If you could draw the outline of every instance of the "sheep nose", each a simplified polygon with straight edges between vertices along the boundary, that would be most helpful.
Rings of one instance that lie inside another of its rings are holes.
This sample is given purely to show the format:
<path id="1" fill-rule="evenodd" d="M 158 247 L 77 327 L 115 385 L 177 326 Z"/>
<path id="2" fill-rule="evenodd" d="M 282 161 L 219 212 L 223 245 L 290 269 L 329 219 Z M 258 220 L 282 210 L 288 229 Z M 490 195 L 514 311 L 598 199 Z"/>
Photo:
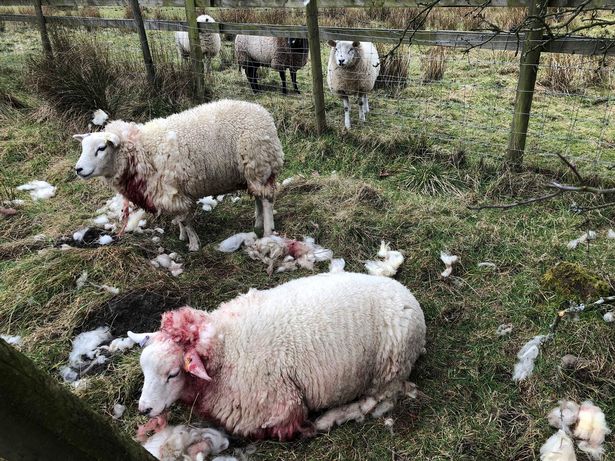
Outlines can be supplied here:
<path id="1" fill-rule="evenodd" d="M 345 60 L 346 59 L 340 59 L 338 60 L 340 65 L 344 64 Z"/>
<path id="2" fill-rule="evenodd" d="M 82 172 L 83 170 L 83 168 L 79 167 L 80 168 L 75 168 L 76 173 L 78 174 Z"/>
<path id="3" fill-rule="evenodd" d="M 152 407 L 149 407 L 143 410 L 139 410 L 139 413 L 142 415 L 150 415 L 148 414 L 152 411 Z"/>

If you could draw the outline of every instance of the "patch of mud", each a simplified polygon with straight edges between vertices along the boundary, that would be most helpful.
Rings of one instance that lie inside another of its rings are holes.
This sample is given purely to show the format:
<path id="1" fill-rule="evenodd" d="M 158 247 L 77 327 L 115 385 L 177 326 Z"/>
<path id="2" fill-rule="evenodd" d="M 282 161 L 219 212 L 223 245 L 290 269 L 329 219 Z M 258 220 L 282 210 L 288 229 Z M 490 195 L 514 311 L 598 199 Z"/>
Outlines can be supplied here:
<path id="1" fill-rule="evenodd" d="M 134 291 L 115 296 L 88 316 L 79 331 L 87 331 L 102 326 L 109 326 L 114 337 L 125 336 L 127 331 L 142 332 L 157 331 L 160 326 L 161 314 L 167 311 L 176 309 L 186 304 L 185 299 L 177 294 L 166 291 L 161 292 L 147 291 Z"/>

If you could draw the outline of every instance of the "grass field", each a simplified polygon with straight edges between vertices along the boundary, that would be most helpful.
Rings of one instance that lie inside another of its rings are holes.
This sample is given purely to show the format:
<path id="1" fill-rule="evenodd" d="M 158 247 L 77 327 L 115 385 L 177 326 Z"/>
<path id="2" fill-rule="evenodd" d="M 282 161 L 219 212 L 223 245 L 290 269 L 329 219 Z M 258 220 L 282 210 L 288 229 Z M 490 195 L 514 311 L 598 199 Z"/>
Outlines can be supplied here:
<path id="1" fill-rule="evenodd" d="M 374 256 L 382 238 L 407 256 L 396 278 L 413 291 L 425 310 L 428 328 L 427 353 L 419 361 L 411 377 L 421 391 L 419 399 L 402 401 L 391 414 L 395 424 L 390 431 L 381 419 L 347 424 L 315 439 L 288 443 L 258 442 L 254 460 L 535 460 L 542 443 L 552 434 L 545 417 L 559 399 L 591 399 L 604 410 L 611 426 L 615 425 L 615 332 L 598 311 L 583 313 L 577 322 L 565 318 L 554 340 L 546 344 L 531 379 L 517 385 L 510 379 L 517 351 L 531 337 L 545 332 L 568 296 L 543 284 L 543 275 L 561 261 L 573 262 L 613 284 L 615 240 L 606 239 L 607 228 L 615 227 L 612 208 L 581 215 L 571 212 L 571 204 L 600 204 L 591 197 L 569 196 L 537 206 L 476 212 L 466 206 L 486 202 L 504 202 L 541 194 L 549 180 L 574 181 L 546 153 L 560 152 L 583 159 L 581 171 L 598 184 L 611 184 L 610 173 L 594 160 L 615 161 L 615 132 L 608 124 L 610 86 L 583 84 L 582 91 L 565 95 L 542 86 L 535 102 L 526 169 L 514 174 L 503 169 L 499 161 L 506 147 L 516 78 L 516 58 L 496 52 L 449 53 L 443 81 L 421 84 L 421 63 L 427 50 L 411 50 L 409 85 L 399 92 L 375 91 L 367 125 L 343 132 L 341 103 L 327 94 L 326 107 L 330 129 L 322 136 L 313 135 L 310 69 L 299 71 L 302 95 L 285 98 L 274 90 L 255 97 L 231 61 L 230 43 L 225 44 L 224 60 L 216 60 L 209 85 L 213 96 L 255 100 L 270 109 L 276 120 L 287 159 L 281 179 L 296 175 L 304 177 L 281 189 L 275 206 L 277 231 L 292 237 L 309 235 L 347 261 L 347 270 L 363 271 L 363 262 Z M 84 224 L 113 193 L 102 182 L 77 180 L 72 169 L 79 153 L 71 131 L 86 130 L 87 118 L 74 115 L 68 120 L 58 116 L 32 88 L 26 60 L 40 49 L 36 31 L 9 25 L 0 34 L 0 199 L 12 198 L 14 187 L 32 179 L 44 179 L 58 187 L 57 196 L 45 202 L 28 202 L 17 215 L 0 221 L 0 333 L 24 335 L 24 352 L 53 376 L 66 361 L 73 335 L 103 319 L 112 308 L 132 306 L 136 325 L 156 328 L 158 312 L 185 302 L 207 310 L 251 287 L 266 288 L 309 273 L 305 271 L 267 276 L 262 265 L 240 252 L 228 255 L 215 251 L 216 244 L 233 233 L 251 229 L 253 204 L 246 195 L 236 204 L 225 202 L 210 213 L 197 212 L 197 230 L 204 245 L 199 253 L 188 253 L 169 220 L 149 218 L 166 229 L 161 245 L 184 256 L 186 272 L 176 279 L 148 264 L 158 248 L 146 235 L 130 235 L 107 247 L 61 251 L 52 245 Z M 116 401 L 128 405 L 126 416 L 117 423 L 129 434 L 145 419 L 137 414 L 136 402 L 142 381 L 137 350 L 114 358 L 108 370 L 90 378 L 88 387 L 78 394 L 100 413 L 109 414 Z M 139 62 L 136 36 L 105 31 L 96 37 L 110 45 L 115 59 Z M 118 286 L 123 292 L 115 297 L 89 286 L 77 292 L 74 281 L 87 269 L 93 282 Z M 451 280 L 442 280 L 441 249 L 461 256 Z M 599 238 L 588 246 L 569 251 L 565 244 L 588 229 L 598 230 Z M 585 359 L 584 366 L 562 371 L 559 359 L 569 352 Z M 156 46 L 173 48 L 172 34 L 151 34 Z M 495 329 L 504 322 L 515 325 L 511 336 L 498 337 Z M 176 423 L 188 420 L 188 412 L 176 407 L 171 417 Z M 606 460 L 615 459 L 613 437 L 606 440 Z M 264 72 L 265 83 L 277 88 L 277 74 Z M 496 270 L 476 266 L 485 260 L 496 264 Z M 45 233 L 43 241 L 32 237 Z"/>

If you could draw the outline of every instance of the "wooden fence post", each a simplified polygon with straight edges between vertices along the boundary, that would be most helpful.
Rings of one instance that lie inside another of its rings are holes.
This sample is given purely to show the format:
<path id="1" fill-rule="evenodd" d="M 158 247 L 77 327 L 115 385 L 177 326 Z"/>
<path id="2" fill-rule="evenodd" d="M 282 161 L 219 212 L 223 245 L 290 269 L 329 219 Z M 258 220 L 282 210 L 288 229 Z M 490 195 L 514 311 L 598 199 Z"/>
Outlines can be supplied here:
<path id="1" fill-rule="evenodd" d="M 319 33 L 317 0 L 309 0 L 306 6 L 306 13 L 308 36 L 310 57 L 313 86 L 313 94 L 315 109 L 317 133 L 322 134 L 326 128 L 326 117 L 324 103 L 324 95 L 321 56 L 320 39 Z"/>
<path id="2" fill-rule="evenodd" d="M 529 29 L 526 34 L 520 61 L 520 67 L 514 111 L 507 153 L 507 162 L 510 167 L 517 170 L 522 166 L 531 108 L 541 51 L 540 42 L 543 38 L 544 26 L 543 18 L 546 13 L 548 0 L 531 0 L 528 10 L 528 21 Z"/>
<path id="3" fill-rule="evenodd" d="M 44 51 L 48 58 L 52 58 L 53 57 L 51 44 L 46 26 L 45 18 L 43 14 L 41 0 L 34 0 L 34 6 L 37 18 L 37 20 L 41 36 L 42 46 Z"/>
<path id="4" fill-rule="evenodd" d="M 203 53 L 200 44 L 199 31 L 197 19 L 195 0 L 186 0 L 185 5 L 186 15 L 188 26 L 188 32 L 190 47 L 190 55 L 192 60 L 194 76 L 194 80 L 197 99 L 201 102 L 204 98 L 204 70 Z"/>
<path id="5" fill-rule="evenodd" d="M 152 85 L 156 85 L 156 76 L 155 69 L 152 58 L 144 25 L 140 7 L 138 0 L 129 0 L 133 14 L 133 18 L 137 27 L 147 76 L 148 81 Z"/>
<path id="6" fill-rule="evenodd" d="M 155 461 L 154 457 L 111 424 L 101 415 L 95 412 L 77 397 L 63 387 L 47 374 L 37 369 L 30 359 L 7 344 L 4 340 L 0 340 L 0 393 L 2 400 L 0 407 L 0 457 L 9 460 L 33 460 L 56 459 L 66 461 Z"/>

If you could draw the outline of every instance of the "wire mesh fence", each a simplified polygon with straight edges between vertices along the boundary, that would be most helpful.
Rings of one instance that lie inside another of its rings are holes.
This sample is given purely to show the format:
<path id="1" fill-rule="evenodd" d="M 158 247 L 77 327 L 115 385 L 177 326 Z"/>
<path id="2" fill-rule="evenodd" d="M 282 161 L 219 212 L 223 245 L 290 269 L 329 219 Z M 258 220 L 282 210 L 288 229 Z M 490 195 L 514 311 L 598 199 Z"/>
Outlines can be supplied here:
<path id="1" fill-rule="evenodd" d="M 418 39 L 412 46 L 403 45 L 390 54 L 393 44 L 375 43 L 380 59 L 374 91 L 369 92 L 369 111 L 364 124 L 360 123 L 356 95 L 350 98 L 351 129 L 377 133 L 410 132 L 427 140 L 430 149 L 456 154 L 462 152 L 473 158 L 503 159 L 509 139 L 520 64 L 520 52 L 423 46 Z M 55 41 L 55 59 L 72 68 L 82 67 L 81 84 L 91 88 L 82 102 L 84 110 L 107 109 L 115 116 L 142 120 L 192 105 L 194 71 L 190 54 L 177 37 L 189 29 L 182 25 L 182 31 L 147 31 L 158 78 L 155 96 L 147 87 L 138 36 L 132 31 L 96 28 L 66 31 L 52 24 L 50 28 Z M 580 56 L 549 53 L 542 55 L 534 97 L 526 149 L 526 160 L 541 165 L 555 165 L 558 152 L 595 172 L 611 170 L 615 165 L 615 130 L 612 123 L 615 80 L 612 59 L 602 56 Z M 307 55 L 307 41 L 298 36 L 237 38 L 245 31 L 229 24 L 221 35 L 219 52 L 205 56 L 206 72 L 204 77 L 208 98 L 236 98 L 260 102 L 273 111 L 282 124 L 287 111 L 303 111 L 302 119 L 312 118 L 311 68 Z M 387 10 L 360 10 L 319 12 L 327 25 L 342 26 L 352 24 L 368 27 L 395 20 L 402 24 L 403 11 L 394 16 Z M 329 127 L 340 132 L 344 129 L 344 102 L 325 87 L 325 102 Z M 12 31 L 21 31 L 15 38 L 15 49 L 28 42 L 35 51 L 37 35 L 34 30 L 23 31 L 25 26 L 7 23 L 4 27 L 4 42 L 11 42 Z M 103 53 L 100 69 L 114 69 L 114 76 L 96 75 L 96 69 L 78 59 L 88 45 Z M 436 9 L 434 27 L 467 28 L 476 26 L 467 12 L 454 24 L 449 14 Z M 300 24 L 304 17 L 296 12 L 288 15 L 282 8 L 259 13 L 272 23 Z M 239 23 L 255 19 L 251 10 L 218 10 L 216 20 Z M 513 9 L 510 15 L 502 15 L 500 9 L 487 18 L 510 27 L 523 21 L 520 12 Z M 323 78 L 327 81 L 330 46 L 322 42 Z M 169 25 L 175 27 L 180 12 L 172 10 Z M 245 44 L 240 58 L 237 62 L 236 40 Z M 353 42 L 359 37 L 349 33 L 341 38 Z M 295 72 L 300 93 L 296 93 L 292 76 Z M 160 18 L 159 8 L 145 13 Z M 116 15 L 130 16 L 128 11 L 118 9 Z M 365 78 L 362 72 L 356 72 L 356 81 Z M 288 92 L 283 95 L 284 81 Z"/>

